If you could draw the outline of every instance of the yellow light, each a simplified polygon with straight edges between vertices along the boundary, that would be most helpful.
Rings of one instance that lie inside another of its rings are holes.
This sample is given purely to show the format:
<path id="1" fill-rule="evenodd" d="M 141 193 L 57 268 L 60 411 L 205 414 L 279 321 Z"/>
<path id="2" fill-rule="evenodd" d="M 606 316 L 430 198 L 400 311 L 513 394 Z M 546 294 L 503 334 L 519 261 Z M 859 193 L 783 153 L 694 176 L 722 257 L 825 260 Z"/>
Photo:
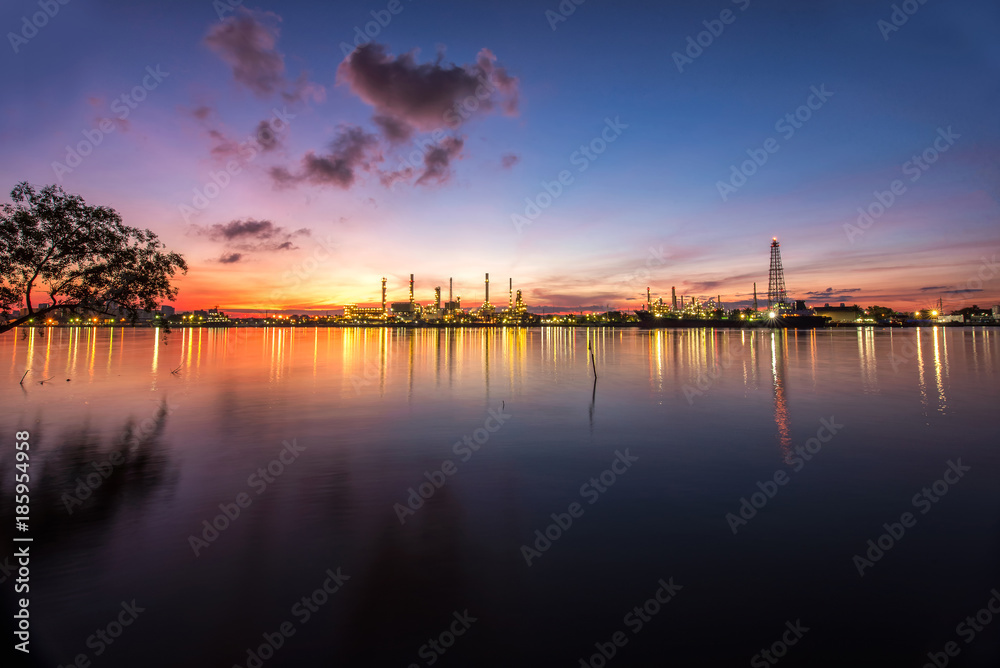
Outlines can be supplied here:
<path id="1" fill-rule="evenodd" d="M 776 317 L 776 313 L 773 311 L 772 311 L 768 313 L 769 317 L 770 318 L 774 318 Z"/>
<path id="2" fill-rule="evenodd" d="M 935 310 L 931 312 L 931 315 L 936 317 L 938 314 L 939 313 Z"/>
<path id="3" fill-rule="evenodd" d="M 919 311 L 915 312 L 914 311 L 914 316 L 917 317 L 919 317 L 920 313 Z"/>

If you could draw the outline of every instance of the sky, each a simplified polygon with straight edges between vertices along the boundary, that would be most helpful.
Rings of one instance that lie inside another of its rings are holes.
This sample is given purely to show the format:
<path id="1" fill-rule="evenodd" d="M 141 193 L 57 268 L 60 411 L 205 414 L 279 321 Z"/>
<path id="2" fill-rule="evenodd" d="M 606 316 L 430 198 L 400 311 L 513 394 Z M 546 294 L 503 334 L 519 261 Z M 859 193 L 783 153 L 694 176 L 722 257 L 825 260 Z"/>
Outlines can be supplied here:
<path id="1" fill-rule="evenodd" d="M 390 301 L 406 300 L 409 274 L 415 274 L 416 300 L 426 303 L 452 279 L 465 307 L 483 302 L 483 273 L 490 272 L 493 303 L 505 305 L 509 277 L 531 307 L 558 310 L 635 309 L 652 296 L 720 297 L 729 308 L 750 304 L 754 284 L 766 295 L 771 239 L 779 239 L 789 295 L 813 305 L 848 303 L 929 309 L 941 298 L 947 310 L 1000 303 L 1000 39 L 1000 5 L 990 0 L 816 3 L 746 0 L 664 2 L 375 0 L 314 3 L 188 0 L 160 3 L 5 0 L 2 7 L 4 91 L 0 101 L 0 187 L 6 195 L 17 182 L 58 184 L 92 204 L 112 206 L 133 226 L 151 230 L 190 263 L 175 304 L 179 311 L 219 306 L 228 312 L 323 312 L 381 300 L 381 277 L 387 277 Z"/>

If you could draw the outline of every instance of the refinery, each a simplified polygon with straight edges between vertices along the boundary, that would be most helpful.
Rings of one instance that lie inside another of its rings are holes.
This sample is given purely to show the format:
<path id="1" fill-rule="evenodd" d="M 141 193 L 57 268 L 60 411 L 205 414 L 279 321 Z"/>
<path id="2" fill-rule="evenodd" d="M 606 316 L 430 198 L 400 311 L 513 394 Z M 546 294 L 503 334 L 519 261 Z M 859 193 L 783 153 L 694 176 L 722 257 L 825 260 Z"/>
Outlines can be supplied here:
<path id="1" fill-rule="evenodd" d="M 437 285 L 434 289 L 434 301 L 426 305 L 416 302 L 414 295 L 414 275 L 410 273 L 408 301 L 388 303 L 387 298 L 387 278 L 381 278 L 381 306 L 367 307 L 350 304 L 344 306 L 343 321 L 360 324 L 393 322 L 399 324 L 488 324 L 521 325 L 538 324 L 540 317 L 529 312 L 523 300 L 521 290 L 514 291 L 512 278 L 508 280 L 508 303 L 506 308 L 497 308 L 490 300 L 490 275 L 486 272 L 484 283 L 484 299 L 479 308 L 464 310 L 461 305 L 461 297 L 454 296 L 453 279 L 449 279 L 448 299 L 442 304 L 442 287 Z"/>
<path id="2" fill-rule="evenodd" d="M 139 312 L 134 320 L 125 313 L 103 314 L 98 317 L 51 313 L 39 326 L 114 326 L 126 324 L 208 327 L 252 326 L 389 326 L 400 327 L 509 326 L 627 326 L 644 328 L 757 327 L 808 329 L 827 326 L 859 326 L 994 325 L 1000 323 L 1000 305 L 989 310 L 971 306 L 946 315 L 942 299 L 933 307 L 905 313 L 882 307 L 862 308 L 856 305 L 822 306 L 808 307 L 804 301 L 791 298 L 787 293 L 779 243 L 776 237 L 771 240 L 767 291 L 758 295 L 757 283 L 752 284 L 752 301 L 745 308 L 726 308 L 720 295 L 706 299 L 677 293 L 676 287 L 671 287 L 669 301 L 654 295 L 648 286 L 641 308 L 629 311 L 608 309 L 602 312 L 578 313 L 539 313 L 530 311 L 519 289 L 515 290 L 513 278 L 508 278 L 507 304 L 494 305 L 490 296 L 490 273 L 485 273 L 482 289 L 483 300 L 478 307 L 462 308 L 462 297 L 454 293 L 454 281 L 449 277 L 447 300 L 443 300 L 442 286 L 433 287 L 433 301 L 422 303 L 416 298 L 415 275 L 409 274 L 407 300 L 390 302 L 388 298 L 388 278 L 381 277 L 381 303 L 373 307 L 345 303 L 341 313 L 287 315 L 267 312 L 249 317 L 230 317 L 219 308 L 178 313 L 170 305 L 162 305 L 158 312 Z"/>

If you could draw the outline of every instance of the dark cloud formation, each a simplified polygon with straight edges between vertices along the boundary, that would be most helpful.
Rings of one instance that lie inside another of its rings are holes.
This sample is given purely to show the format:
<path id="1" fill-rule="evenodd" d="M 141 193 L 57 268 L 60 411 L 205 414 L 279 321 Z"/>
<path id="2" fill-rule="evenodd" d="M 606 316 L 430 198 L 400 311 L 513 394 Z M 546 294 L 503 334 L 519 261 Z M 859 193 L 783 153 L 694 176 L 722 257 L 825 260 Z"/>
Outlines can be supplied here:
<path id="1" fill-rule="evenodd" d="M 255 129 L 254 136 L 261 149 L 266 152 L 274 150 L 279 144 L 278 136 L 274 131 L 270 122 L 266 119 L 260 121 Z"/>
<path id="2" fill-rule="evenodd" d="M 442 64 L 443 52 L 434 63 L 417 64 L 414 53 L 392 56 L 383 45 L 368 43 L 353 51 L 338 67 L 338 80 L 376 110 L 372 118 L 378 133 L 369 133 L 357 126 L 342 126 L 326 152 L 309 151 L 302 158 L 299 167 L 273 166 L 269 172 L 276 187 L 285 188 L 304 183 L 348 189 L 356 183 L 361 172 L 377 176 L 382 185 L 391 188 L 402 181 L 424 186 L 437 186 L 450 181 L 453 161 L 460 158 L 466 140 L 455 131 L 467 119 L 499 109 L 508 114 L 517 113 L 519 81 L 496 63 L 496 57 L 487 49 L 481 50 L 474 64 L 459 66 Z M 419 132 L 429 133 L 416 140 L 417 149 L 404 154 L 396 169 L 385 169 L 386 157 Z M 504 167 L 510 167 L 519 159 L 511 154 L 504 157 Z"/>
<path id="3" fill-rule="evenodd" d="M 210 149 L 210 155 L 215 159 L 222 162 L 239 157 L 239 146 L 238 142 L 216 129 L 211 129 L 207 132 L 212 141 L 212 145 Z"/>
<path id="4" fill-rule="evenodd" d="M 272 152 L 281 146 L 286 124 L 276 119 L 266 119 L 260 121 L 252 131 L 241 139 L 232 136 L 223 131 L 216 128 L 206 127 L 206 132 L 210 140 L 210 156 L 219 163 L 224 163 L 234 159 L 240 162 L 250 161 L 258 152 Z"/>
<path id="5" fill-rule="evenodd" d="M 231 252 L 229 253 L 224 253 L 218 260 L 219 263 L 227 264 L 236 263 L 240 261 L 243 257 L 242 253 Z"/>
<path id="6" fill-rule="evenodd" d="M 331 185 L 344 189 L 350 188 L 354 184 L 358 171 L 373 171 L 375 163 L 383 160 L 379 139 L 376 135 L 365 132 L 362 128 L 355 126 L 342 126 L 337 136 L 331 143 L 328 152 L 318 155 L 310 150 L 302 159 L 300 172 L 294 173 L 283 167 L 274 167 L 269 171 L 277 187 L 289 187 L 305 181 L 315 185 Z"/>
<path id="7" fill-rule="evenodd" d="M 520 156 L 510 153 L 508 153 L 501 156 L 501 166 L 506 169 L 509 169 L 516 165 L 520 160 Z"/>
<path id="8" fill-rule="evenodd" d="M 835 290 L 829 287 L 823 291 L 809 291 L 804 294 L 814 297 L 831 297 L 834 295 L 844 295 L 852 293 L 862 292 L 860 288 L 846 289 L 839 289 Z"/>
<path id="9" fill-rule="evenodd" d="M 398 183 L 411 181 L 416 177 L 414 184 L 425 186 L 439 186 L 449 181 L 452 175 L 450 167 L 453 160 L 461 158 L 460 154 L 465 142 L 463 137 L 445 137 L 438 143 L 427 142 L 423 143 L 419 152 L 420 157 L 415 160 L 410 156 L 411 162 L 402 162 L 396 170 L 377 170 L 380 181 L 382 185 L 391 189 Z"/>
<path id="10" fill-rule="evenodd" d="M 708 280 L 706 281 L 698 281 L 686 282 L 684 288 L 687 295 L 693 293 L 698 294 L 708 292 L 724 287 L 727 282 L 723 280 Z"/>
<path id="11" fill-rule="evenodd" d="M 206 105 L 201 105 L 195 109 L 191 112 L 193 116 L 199 120 L 205 120 L 212 114 L 214 110 L 210 107 Z"/>
<path id="12" fill-rule="evenodd" d="M 448 137 L 438 144 L 430 148 L 424 155 L 424 170 L 415 183 L 422 185 L 427 184 L 441 184 L 449 180 L 451 175 L 450 164 L 452 160 L 458 157 L 464 145 L 463 139 L 455 137 Z"/>
<path id="13" fill-rule="evenodd" d="M 925 292 L 945 290 L 949 286 L 929 286 L 925 287 L 918 288 L 921 292 Z"/>
<path id="14" fill-rule="evenodd" d="M 279 92 L 286 101 L 300 101 L 308 98 L 321 99 L 323 94 L 322 87 L 309 82 L 304 74 L 294 81 L 286 79 L 284 57 L 277 49 L 278 30 L 277 25 L 281 20 L 279 16 L 270 12 L 252 11 L 241 7 L 236 13 L 210 29 L 203 42 L 232 67 L 234 79 L 261 98 L 267 98 Z"/>
<path id="15" fill-rule="evenodd" d="M 475 63 L 461 66 L 442 64 L 443 53 L 432 63 L 418 64 L 413 52 L 394 56 L 382 45 L 371 42 L 358 47 L 337 68 L 337 81 L 346 85 L 365 102 L 375 108 L 378 117 L 393 119 L 399 123 L 426 131 L 442 128 L 456 129 L 470 117 L 488 113 L 498 108 L 511 115 L 516 114 L 518 108 L 519 80 L 508 74 L 505 68 L 496 65 L 496 58 L 489 49 L 481 49 Z"/>
<path id="16" fill-rule="evenodd" d="M 407 140 L 413 135 L 413 127 L 399 121 L 393 117 L 380 115 L 376 114 L 372 120 L 378 126 L 381 131 L 383 136 L 391 143 L 399 143 Z"/>
<path id="17" fill-rule="evenodd" d="M 242 251 L 276 251 L 297 249 L 292 240 L 296 236 L 308 236 L 311 232 L 306 228 L 290 231 L 267 220 L 246 219 L 233 221 L 224 224 L 218 223 L 208 227 L 194 226 L 194 234 L 207 236 L 212 241 L 223 242 L 234 249 Z M 228 262 L 235 262 L 242 258 L 242 254 L 230 252 L 222 258 L 240 255 L 237 259 Z"/>

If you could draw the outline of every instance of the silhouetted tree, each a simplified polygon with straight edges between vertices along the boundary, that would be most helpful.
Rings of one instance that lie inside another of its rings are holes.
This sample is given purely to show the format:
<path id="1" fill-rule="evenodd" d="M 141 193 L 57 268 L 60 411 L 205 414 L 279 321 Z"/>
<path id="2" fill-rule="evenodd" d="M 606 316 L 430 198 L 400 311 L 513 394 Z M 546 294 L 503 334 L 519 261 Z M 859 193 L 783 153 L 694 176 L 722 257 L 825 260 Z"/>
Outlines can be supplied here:
<path id="1" fill-rule="evenodd" d="M 127 314 L 133 322 L 139 311 L 154 311 L 162 302 L 172 300 L 178 292 L 169 282 L 177 271 L 187 272 L 187 264 L 179 254 L 163 251 L 164 246 L 153 232 L 124 225 L 119 214 L 113 208 L 87 205 L 79 195 L 67 195 L 58 185 L 49 185 L 38 191 L 25 181 L 16 185 L 11 193 L 12 203 L 2 204 L 0 219 L 0 312 L 24 305 L 26 312 L 0 324 L 0 333 L 56 310 L 114 315 Z M 35 307 L 38 292 L 47 295 L 48 306 L 42 310 Z"/>
<path id="2" fill-rule="evenodd" d="M 886 319 L 892 317 L 895 313 L 894 309 L 875 305 L 866 308 L 868 315 L 877 320 Z"/>

